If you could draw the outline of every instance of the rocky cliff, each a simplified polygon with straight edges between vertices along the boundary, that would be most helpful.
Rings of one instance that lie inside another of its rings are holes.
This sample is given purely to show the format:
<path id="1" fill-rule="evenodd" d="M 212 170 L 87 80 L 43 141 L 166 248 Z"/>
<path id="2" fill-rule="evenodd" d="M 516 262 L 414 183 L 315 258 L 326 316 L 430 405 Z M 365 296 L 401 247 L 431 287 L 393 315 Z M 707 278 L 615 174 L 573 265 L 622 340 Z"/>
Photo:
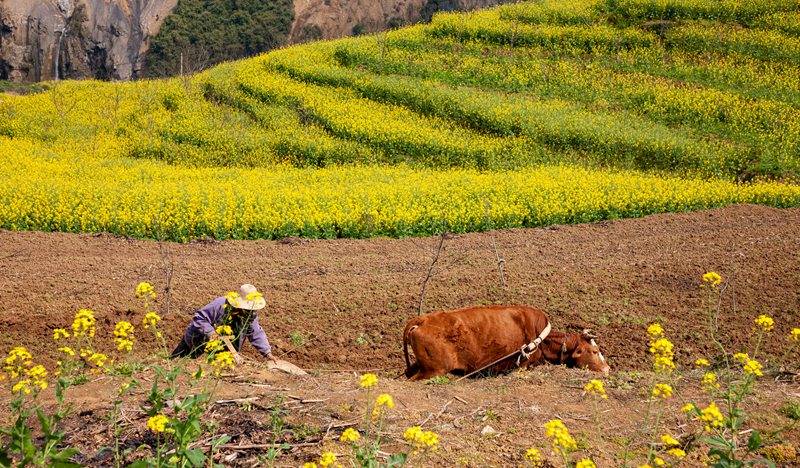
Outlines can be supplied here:
<path id="1" fill-rule="evenodd" d="M 176 0 L 4 0 L 0 6 L 0 79 L 19 81 L 34 81 L 67 78 L 134 79 L 141 68 L 149 37 L 157 32 L 164 19 L 176 5 Z"/>
<path id="2" fill-rule="evenodd" d="M 0 79 L 29 82 L 44 80 L 90 78 L 122 80 L 137 78 L 141 74 L 149 42 L 175 7 L 177 0 L 3 0 L 0 4 Z M 334 38 L 354 34 L 375 32 L 386 28 L 428 19 L 434 11 L 471 9 L 499 4 L 504 0 L 294 0 L 295 15 L 288 41 L 294 43 L 323 38 Z"/>

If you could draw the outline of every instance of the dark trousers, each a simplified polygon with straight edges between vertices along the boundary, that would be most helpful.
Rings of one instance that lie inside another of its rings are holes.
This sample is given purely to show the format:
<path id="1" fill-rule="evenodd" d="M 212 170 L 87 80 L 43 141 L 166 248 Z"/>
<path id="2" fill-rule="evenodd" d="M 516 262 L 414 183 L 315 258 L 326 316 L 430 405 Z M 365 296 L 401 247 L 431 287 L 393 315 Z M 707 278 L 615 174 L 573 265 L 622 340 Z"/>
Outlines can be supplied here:
<path id="1" fill-rule="evenodd" d="M 183 338 L 173 351 L 170 357 L 174 359 L 175 358 L 185 357 L 196 358 L 200 356 L 204 353 L 205 340 L 197 346 L 192 346 Z"/>

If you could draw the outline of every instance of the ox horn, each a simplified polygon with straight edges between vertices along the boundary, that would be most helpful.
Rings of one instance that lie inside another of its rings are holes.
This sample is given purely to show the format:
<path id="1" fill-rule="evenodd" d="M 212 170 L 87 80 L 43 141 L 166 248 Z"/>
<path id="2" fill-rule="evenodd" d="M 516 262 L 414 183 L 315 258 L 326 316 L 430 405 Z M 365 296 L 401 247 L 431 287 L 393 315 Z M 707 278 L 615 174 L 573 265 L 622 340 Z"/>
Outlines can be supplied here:
<path id="1" fill-rule="evenodd" d="M 597 339 L 597 335 L 590 329 L 587 328 L 582 330 L 582 334 L 585 338 L 590 339 Z"/>

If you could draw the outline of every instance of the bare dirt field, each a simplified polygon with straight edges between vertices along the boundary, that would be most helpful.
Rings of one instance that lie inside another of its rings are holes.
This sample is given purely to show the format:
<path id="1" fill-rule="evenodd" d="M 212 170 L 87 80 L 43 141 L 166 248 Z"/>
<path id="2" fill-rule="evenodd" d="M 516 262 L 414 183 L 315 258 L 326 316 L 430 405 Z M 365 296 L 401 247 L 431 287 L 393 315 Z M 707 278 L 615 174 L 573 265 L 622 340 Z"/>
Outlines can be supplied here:
<path id="1" fill-rule="evenodd" d="M 139 281 L 151 281 L 159 292 L 158 307 L 174 345 L 195 309 L 246 281 L 262 289 L 269 303 L 260 319 L 278 355 L 312 371 L 311 377 L 297 378 L 268 373 L 252 361 L 241 369 L 240 378 L 228 377 L 218 389 L 217 398 L 258 397 L 254 406 L 219 403 L 211 410 L 223 430 L 236 435 L 231 444 L 264 443 L 270 408 L 284 406 L 292 424 L 306 428 L 311 445 L 298 445 L 277 464 L 293 465 L 309 459 L 347 424 L 360 418 L 364 396 L 357 388 L 357 371 L 376 369 L 381 376 L 380 390 L 395 394 L 399 406 L 387 422 L 387 447 L 399 445 L 403 427 L 422 421 L 442 434 L 442 451 L 415 464 L 507 465 L 520 463 L 525 447 L 545 447 L 541 425 L 554 417 L 562 418 L 586 445 L 585 451 L 603 466 L 615 466 L 628 438 L 634 451 L 642 448 L 638 424 L 644 416 L 646 393 L 641 384 L 649 381 L 646 324 L 659 320 L 676 346 L 676 361 L 686 367 L 709 352 L 700 275 L 713 269 L 727 280 L 720 323 L 724 346 L 735 351 L 748 343 L 755 315 L 766 312 L 775 318 L 779 330 L 765 347 L 784 346 L 787 327 L 800 325 L 800 209 L 782 210 L 748 205 L 684 214 L 667 214 L 612 222 L 448 236 L 428 282 L 422 312 L 491 303 L 511 303 L 535 305 L 547 311 L 556 329 L 594 329 L 614 371 L 608 382 L 611 399 L 601 405 L 599 423 L 581 393 L 589 373 L 546 366 L 533 371 L 443 385 L 412 384 L 397 378 L 404 368 L 400 338 L 406 320 L 417 315 L 421 287 L 441 239 L 437 238 L 348 240 L 208 241 L 178 244 L 96 235 L 0 231 L 0 345 L 4 351 L 15 345 L 27 346 L 39 362 L 52 363 L 56 357 L 51 329 L 69 325 L 78 308 L 91 308 L 98 316 L 98 336 L 108 336 L 117 320 L 140 321 L 142 312 L 132 290 Z M 104 465 L 109 460 L 92 452 L 109 440 L 104 419 L 117 383 L 111 376 L 102 378 L 69 390 L 78 402 L 70 436 L 89 464 Z M 798 383 L 765 381 L 750 405 L 759 410 L 754 422 L 770 423 L 783 400 L 800 397 Z M 126 445 L 134 447 L 150 438 L 132 401 L 126 423 Z M 681 427 L 680 403 L 699 394 L 698 386 L 685 382 L 664 424 Z M 259 451 L 223 449 L 224 463 L 249 466 L 258 461 Z M 144 338 L 136 346 L 135 355 L 144 359 L 158 348 Z M 489 424 L 500 434 L 481 438 L 480 430 Z M 501 280 L 497 257 L 503 257 L 505 286 Z M 796 431 L 786 438 L 797 441 Z"/>

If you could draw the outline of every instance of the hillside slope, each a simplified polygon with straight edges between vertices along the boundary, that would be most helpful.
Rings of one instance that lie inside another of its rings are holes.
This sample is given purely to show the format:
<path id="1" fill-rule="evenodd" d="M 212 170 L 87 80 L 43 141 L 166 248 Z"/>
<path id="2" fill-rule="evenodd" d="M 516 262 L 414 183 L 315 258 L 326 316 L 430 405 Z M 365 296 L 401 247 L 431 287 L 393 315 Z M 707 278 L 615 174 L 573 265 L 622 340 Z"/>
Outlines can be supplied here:
<path id="1" fill-rule="evenodd" d="M 749 202 L 795 207 L 800 201 L 800 85 L 800 41 L 796 28 L 800 7 L 796 1 L 776 0 L 757 2 L 694 0 L 609 0 L 581 3 L 552 0 L 505 6 L 472 14 L 437 14 L 430 24 L 369 36 L 290 47 L 181 79 L 127 83 L 68 82 L 34 96 L 4 96 L 0 102 L 0 145 L 8 161 L 3 170 L 12 182 L 1 196 L 9 207 L 0 211 L 0 225 L 16 229 L 105 230 L 139 236 L 164 236 L 180 239 L 198 236 L 239 237 L 404 235 L 593 220 Z"/>

